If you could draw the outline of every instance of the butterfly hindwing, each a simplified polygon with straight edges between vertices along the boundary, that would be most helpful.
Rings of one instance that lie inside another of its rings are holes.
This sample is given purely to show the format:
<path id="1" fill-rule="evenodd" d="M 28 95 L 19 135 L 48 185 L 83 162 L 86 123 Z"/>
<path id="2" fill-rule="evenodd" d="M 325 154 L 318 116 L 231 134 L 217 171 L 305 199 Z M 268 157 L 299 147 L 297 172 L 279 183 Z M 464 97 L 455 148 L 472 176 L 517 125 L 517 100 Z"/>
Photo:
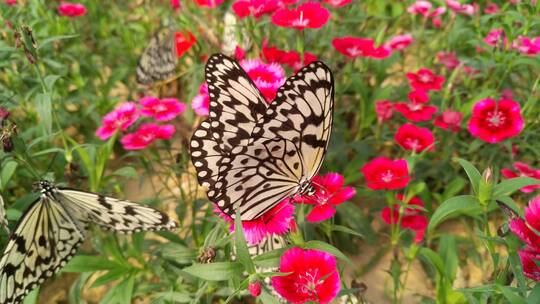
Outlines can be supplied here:
<path id="1" fill-rule="evenodd" d="M 136 71 L 137 82 L 146 85 L 165 80 L 174 77 L 176 74 L 177 58 L 175 54 L 174 38 L 174 34 L 172 30 L 168 28 L 163 28 L 155 33 L 150 40 L 148 45 L 140 56 Z"/>
<path id="2" fill-rule="evenodd" d="M 0 261 L 0 303 L 20 303 L 25 295 L 37 285 L 53 275 L 70 260 L 84 239 L 84 232 L 81 228 L 82 224 L 76 222 L 59 203 L 47 197 L 40 197 L 27 211 L 11 235 L 3 255 Z"/>

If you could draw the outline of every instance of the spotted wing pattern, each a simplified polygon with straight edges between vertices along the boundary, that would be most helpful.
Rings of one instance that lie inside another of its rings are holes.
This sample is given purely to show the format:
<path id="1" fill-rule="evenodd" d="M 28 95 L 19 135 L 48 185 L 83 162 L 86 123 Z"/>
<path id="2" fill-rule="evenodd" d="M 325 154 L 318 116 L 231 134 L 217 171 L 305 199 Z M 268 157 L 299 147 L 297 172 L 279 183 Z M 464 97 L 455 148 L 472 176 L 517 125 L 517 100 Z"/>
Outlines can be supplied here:
<path id="1" fill-rule="evenodd" d="M 136 78 L 138 83 L 148 85 L 161 81 L 169 79 L 176 75 L 177 58 L 175 53 L 174 34 L 170 28 L 165 27 L 154 34 L 150 40 L 149 44 L 145 49 L 140 57 L 136 70 Z"/>
<path id="2" fill-rule="evenodd" d="M 84 239 L 84 231 L 81 224 L 67 213 L 61 204 L 43 195 L 29 208 L 11 235 L 6 248 L 0 261 L 0 303 L 20 303 L 26 294 L 39 284 L 56 273 L 74 254 Z"/>

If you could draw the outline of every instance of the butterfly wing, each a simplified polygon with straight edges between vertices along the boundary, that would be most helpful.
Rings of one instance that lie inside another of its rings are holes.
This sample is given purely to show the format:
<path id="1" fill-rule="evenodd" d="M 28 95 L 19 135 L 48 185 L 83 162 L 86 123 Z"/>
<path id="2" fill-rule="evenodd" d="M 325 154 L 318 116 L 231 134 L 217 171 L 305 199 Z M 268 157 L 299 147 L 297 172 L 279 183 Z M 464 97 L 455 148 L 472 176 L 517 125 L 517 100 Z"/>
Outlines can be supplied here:
<path id="1" fill-rule="evenodd" d="M 6 248 L 0 260 L 0 303 L 18 303 L 22 301 L 23 297 L 37 285 L 57 272 L 74 254 L 84 239 L 84 228 L 76 220 L 71 217 L 61 205 L 47 197 L 43 196 L 34 202 L 19 222 L 10 237 Z"/>
<path id="2" fill-rule="evenodd" d="M 251 138 L 261 137 L 270 139 L 280 137 L 292 141 L 297 148 L 305 169 L 303 177 L 309 180 L 318 172 L 327 149 L 331 132 L 333 119 L 334 91 L 334 85 L 333 76 L 329 68 L 323 62 L 314 62 L 300 70 L 297 74 L 287 79 L 285 83 L 278 91 L 275 99 L 267 110 L 262 120 L 258 122 Z"/>
<path id="3" fill-rule="evenodd" d="M 139 60 L 136 70 L 136 77 L 138 83 L 147 85 L 156 82 L 166 80 L 175 76 L 176 74 L 177 58 L 175 52 L 174 39 L 174 35 L 171 29 L 167 28 L 163 28 L 152 36 L 148 45 L 143 52 Z"/>
<path id="4" fill-rule="evenodd" d="M 85 220 L 100 225 L 101 227 L 123 233 L 131 233 L 141 231 L 171 230 L 177 228 L 177 223 L 173 221 L 165 214 L 153 208 L 125 200 L 121 200 L 92 193 L 83 191 L 66 188 L 58 188 L 55 193 L 55 197 L 69 210 L 72 215 L 78 219 Z"/>

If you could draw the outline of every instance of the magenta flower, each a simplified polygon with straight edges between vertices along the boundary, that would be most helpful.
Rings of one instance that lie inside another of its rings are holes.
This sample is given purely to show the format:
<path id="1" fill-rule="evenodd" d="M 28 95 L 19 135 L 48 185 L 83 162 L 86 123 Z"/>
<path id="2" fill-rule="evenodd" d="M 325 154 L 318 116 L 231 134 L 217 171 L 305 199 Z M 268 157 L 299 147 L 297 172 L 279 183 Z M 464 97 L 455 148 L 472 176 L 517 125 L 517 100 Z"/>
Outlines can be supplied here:
<path id="1" fill-rule="evenodd" d="M 196 4 L 202 7 L 214 8 L 218 6 L 224 2 L 226 0 L 195 0 Z"/>
<path id="2" fill-rule="evenodd" d="M 493 47 L 497 47 L 502 44 L 505 48 L 508 42 L 504 30 L 499 28 L 499 29 L 492 29 L 484 39 L 484 42 L 489 45 Z"/>
<path id="3" fill-rule="evenodd" d="M 86 8 L 83 4 L 77 3 L 61 2 L 61 3 L 58 7 L 58 11 L 59 15 L 63 16 L 72 17 L 77 17 L 85 15 L 87 13 L 87 9 Z"/>
<path id="4" fill-rule="evenodd" d="M 280 203 L 258 218 L 250 221 L 242 221 L 243 230 L 248 244 L 253 245 L 258 244 L 264 240 L 267 237 L 273 234 L 278 235 L 283 235 L 287 233 L 295 227 L 294 216 L 294 205 L 288 202 L 288 200 L 285 200 Z M 224 213 L 216 206 L 215 207 L 214 211 L 227 222 L 230 224 L 230 231 L 233 232 L 235 228 L 234 221 L 231 217 Z"/>
<path id="5" fill-rule="evenodd" d="M 518 250 L 518 252 L 522 266 L 523 270 L 523 274 L 527 277 L 535 281 L 540 281 L 540 267 L 538 266 L 540 263 L 540 251 L 537 251 L 526 248 L 527 249 Z"/>
<path id="6" fill-rule="evenodd" d="M 532 167 L 525 163 L 521 162 L 516 162 L 512 165 L 516 171 L 512 170 L 513 169 L 505 168 L 501 169 L 501 174 L 505 177 L 510 179 L 518 177 L 529 177 L 533 178 L 540 179 L 540 170 Z M 533 185 L 529 186 L 526 186 L 520 189 L 521 192 L 526 193 L 530 193 L 536 190 L 536 189 L 540 189 L 540 185 Z"/>
<path id="7" fill-rule="evenodd" d="M 407 8 L 407 12 L 413 15 L 421 15 L 424 17 L 428 17 L 430 11 L 432 7 L 432 4 L 428 1 L 421 1 L 421 0 L 415 2 Z"/>
<path id="8" fill-rule="evenodd" d="M 140 126 L 138 130 L 133 133 L 127 134 L 122 137 L 120 141 L 126 150 L 138 150 L 143 149 L 147 147 L 157 140 L 160 139 L 166 140 L 171 139 L 176 130 L 173 125 L 159 125 L 152 123 L 147 123 Z"/>
<path id="9" fill-rule="evenodd" d="M 389 207 L 384 207 L 381 212 L 381 217 L 384 222 L 388 224 L 396 224 L 399 222 L 401 227 L 410 229 L 415 232 L 414 242 L 419 243 L 423 240 L 424 234 L 428 224 L 428 218 L 424 215 L 422 215 L 422 210 L 419 209 L 406 207 L 400 218 L 399 213 L 400 206 L 398 204 L 394 204 L 392 209 Z M 424 204 L 419 197 L 414 197 L 409 200 L 408 205 L 411 205 L 420 207 L 424 207 Z M 403 202 L 404 197 L 403 194 L 397 194 L 396 199 Z"/>
<path id="10" fill-rule="evenodd" d="M 423 103 L 407 102 L 399 102 L 394 104 L 394 109 L 398 112 L 402 114 L 405 118 L 413 122 L 418 122 L 431 120 L 438 110 L 436 106 L 427 105 Z"/>
<path id="11" fill-rule="evenodd" d="M 377 117 L 377 119 L 379 124 L 392 118 L 393 114 L 393 110 L 394 106 L 392 102 L 388 100 L 380 100 L 375 103 L 375 109 Z"/>
<path id="12" fill-rule="evenodd" d="M 495 14 L 499 12 L 499 6 L 495 3 L 488 3 L 488 4 L 484 9 L 484 13 L 487 14 Z"/>
<path id="13" fill-rule="evenodd" d="M 336 265 L 336 260 L 334 256 L 322 251 L 311 249 L 291 248 L 284 253 L 280 259 L 280 263 L 279 272 L 291 274 L 284 276 L 278 276 L 272 277 L 272 285 L 278 294 L 291 303 L 298 303 L 315 302 L 324 304 L 329 303 L 334 299 L 340 290 L 340 277 Z"/>
<path id="14" fill-rule="evenodd" d="M 334 216 L 336 211 L 334 207 L 345 202 L 352 198 L 356 193 L 353 187 L 344 187 L 344 177 L 337 173 L 328 173 L 323 176 L 317 175 L 312 180 L 312 184 L 315 189 L 315 193 L 310 196 L 299 196 L 294 198 L 294 202 L 299 203 L 311 204 L 315 206 L 306 217 L 307 221 L 312 222 L 318 222 L 326 220 Z"/>
<path id="15" fill-rule="evenodd" d="M 17 0 L 5 0 L 6 5 L 11 6 L 15 6 L 17 4 Z"/>
<path id="16" fill-rule="evenodd" d="M 383 59 L 387 57 L 392 53 L 389 47 L 383 45 L 375 48 L 375 43 L 373 39 L 345 36 L 346 37 L 335 38 L 332 40 L 332 44 L 337 51 L 346 56 L 350 58 L 363 57 L 371 57 L 377 59 Z"/>
<path id="17" fill-rule="evenodd" d="M 400 51 L 404 49 L 410 45 L 413 41 L 413 39 L 412 35 L 408 34 L 403 34 L 405 35 L 398 35 L 391 38 L 386 44 L 391 50 L 396 50 Z"/>
<path id="18" fill-rule="evenodd" d="M 461 122 L 463 117 L 462 113 L 458 111 L 446 110 L 440 115 L 435 118 L 434 125 L 444 130 L 447 130 L 453 132 L 457 132 L 460 130 L 461 126 Z"/>
<path id="19" fill-rule="evenodd" d="M 199 93 L 194 97 L 191 103 L 191 105 L 195 113 L 200 116 L 208 116 L 209 114 L 210 98 L 209 100 L 208 88 L 207 84 L 205 82 L 200 85 L 199 89 Z"/>
<path id="20" fill-rule="evenodd" d="M 323 0 L 323 2 L 328 4 L 334 7 L 342 7 L 348 4 L 352 3 L 353 0 Z"/>
<path id="21" fill-rule="evenodd" d="M 421 152 L 427 149 L 430 151 L 434 150 L 434 135 L 429 129 L 415 126 L 414 124 L 406 123 L 399 128 L 395 134 L 394 139 L 400 146 L 406 150 L 415 151 L 416 153 Z"/>
<path id="22" fill-rule="evenodd" d="M 519 103 L 512 100 L 504 99 L 498 101 L 488 98 L 476 103 L 473 108 L 471 118 L 468 124 L 468 129 L 471 135 L 489 143 L 496 143 L 518 135 L 524 127 L 524 121 L 521 115 Z"/>
<path id="23" fill-rule="evenodd" d="M 523 36 L 519 36 L 513 43 L 513 48 L 517 49 L 519 52 L 525 55 L 530 56 L 535 56 L 540 53 L 540 37 L 532 38 L 525 37 Z"/>
<path id="24" fill-rule="evenodd" d="M 420 89 L 415 89 L 408 94 L 408 100 L 412 103 L 419 104 L 423 104 L 429 102 L 429 95 L 424 91 Z"/>
<path id="25" fill-rule="evenodd" d="M 105 140 L 111 137 L 117 130 L 124 131 L 130 126 L 138 119 L 140 115 L 138 110 L 136 104 L 132 102 L 125 102 L 118 105 L 115 109 L 104 116 L 102 120 L 102 126 L 96 130 L 95 134 L 102 140 Z"/>
<path id="26" fill-rule="evenodd" d="M 232 8 L 235 14 L 241 19 L 246 17 L 252 15 L 256 18 L 259 18 L 264 15 L 273 13 L 284 5 L 278 0 L 238 0 L 233 3 Z"/>
<path id="27" fill-rule="evenodd" d="M 249 292 L 253 297 L 257 297 L 261 294 L 261 290 L 262 286 L 260 281 L 256 281 L 254 282 L 250 282 L 248 285 L 247 289 Z"/>
<path id="28" fill-rule="evenodd" d="M 307 2 L 300 5 L 295 9 L 282 8 L 277 10 L 271 17 L 272 23 L 278 26 L 285 27 L 294 28 L 298 30 L 302 30 L 306 28 L 320 28 L 327 23 L 330 17 L 330 12 L 319 3 L 317 2 Z"/>
<path id="29" fill-rule="evenodd" d="M 161 100 L 155 97 L 150 96 L 146 96 L 138 100 L 142 107 L 141 114 L 148 117 L 152 117 L 158 121 L 168 121 L 173 119 L 185 111 L 186 105 L 180 102 L 174 98 L 167 98 Z"/>
<path id="30" fill-rule="evenodd" d="M 430 69 L 423 68 L 414 73 L 407 73 L 406 75 L 412 88 L 419 90 L 429 91 L 430 90 L 439 91 L 442 87 L 443 82 L 444 84 L 445 79 L 443 76 L 439 76 L 433 73 Z"/>
<path id="31" fill-rule="evenodd" d="M 273 63 L 267 64 L 257 59 L 252 60 L 244 60 L 239 63 L 261 92 L 268 103 L 271 103 L 274 99 L 278 89 L 282 86 L 285 81 L 285 71 L 279 64 Z"/>
<path id="32" fill-rule="evenodd" d="M 377 157 L 364 165 L 361 170 L 366 180 L 367 187 L 373 190 L 384 190 L 382 189 L 392 190 L 401 189 L 406 187 L 410 180 L 408 169 L 407 161 L 403 159 L 394 160 L 384 157 Z"/>
<path id="33" fill-rule="evenodd" d="M 442 52 L 442 51 L 437 53 L 437 60 L 447 68 L 447 69 L 452 70 L 456 68 L 460 63 L 459 59 L 457 57 L 455 52 Z"/>

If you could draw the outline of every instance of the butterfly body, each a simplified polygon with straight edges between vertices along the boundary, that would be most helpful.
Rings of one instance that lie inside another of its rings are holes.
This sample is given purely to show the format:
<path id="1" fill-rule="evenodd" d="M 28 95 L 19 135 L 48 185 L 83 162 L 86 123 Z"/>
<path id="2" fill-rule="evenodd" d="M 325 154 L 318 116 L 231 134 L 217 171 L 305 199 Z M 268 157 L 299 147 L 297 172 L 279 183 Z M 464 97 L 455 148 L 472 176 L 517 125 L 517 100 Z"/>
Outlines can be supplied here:
<path id="1" fill-rule="evenodd" d="M 277 91 L 275 100 L 268 104 L 253 82 L 236 61 L 221 54 L 215 54 L 208 61 L 205 72 L 209 90 L 210 102 L 209 118 L 201 124 L 192 137 L 191 144 L 192 161 L 197 171 L 197 177 L 201 185 L 208 187 L 208 197 L 225 213 L 234 218 L 238 209 L 243 220 L 252 220 L 259 217 L 285 198 L 312 193 L 311 180 L 319 170 L 326 151 L 332 126 L 333 104 L 333 77 L 328 67 L 321 62 L 313 62 L 285 81 L 284 85 Z"/>
<path id="2" fill-rule="evenodd" d="M 30 205 L 17 224 L 0 259 L 0 303 L 20 303 L 28 292 L 48 278 L 52 276 L 71 259 L 85 238 L 88 225 L 93 223 L 107 229 L 123 233 L 129 233 L 145 230 L 160 230 L 177 228 L 177 224 L 159 211 L 149 207 L 135 203 L 104 196 L 94 193 L 58 187 L 47 181 L 39 181 L 34 185 L 40 193 L 39 198 Z"/>

